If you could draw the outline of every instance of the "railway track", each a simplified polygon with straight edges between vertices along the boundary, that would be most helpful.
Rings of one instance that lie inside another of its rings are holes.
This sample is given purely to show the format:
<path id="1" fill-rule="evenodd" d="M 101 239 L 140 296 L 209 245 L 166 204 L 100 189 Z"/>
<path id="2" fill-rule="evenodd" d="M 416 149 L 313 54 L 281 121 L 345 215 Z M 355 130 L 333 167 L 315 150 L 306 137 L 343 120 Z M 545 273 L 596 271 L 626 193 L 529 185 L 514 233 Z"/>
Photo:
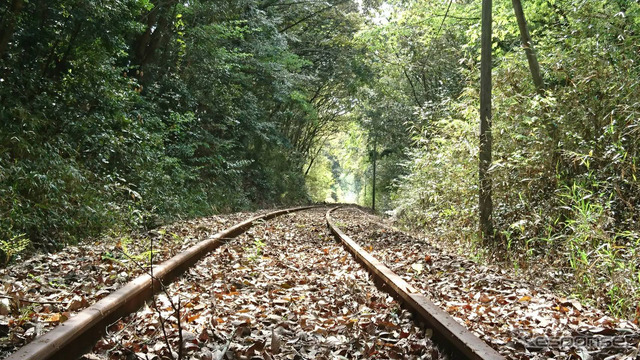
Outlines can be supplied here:
<path id="1" fill-rule="evenodd" d="M 294 227 L 308 227 L 317 238 L 297 239 L 297 230 L 287 230 L 284 225 L 279 229 L 288 239 L 280 244 L 274 244 L 272 252 L 265 251 L 265 265 L 294 269 L 293 277 L 275 290 L 269 284 L 263 291 L 257 286 L 248 290 L 260 292 L 277 304 L 279 300 L 273 300 L 274 296 L 288 299 L 286 305 L 297 321 L 308 327 L 309 333 L 317 334 L 317 328 L 305 323 L 315 321 L 317 317 L 306 313 L 325 313 L 326 309 L 313 309 L 324 302 L 309 296 L 295 296 L 299 289 L 341 297 L 340 319 L 332 320 L 329 333 L 322 333 L 313 339 L 302 339 L 299 332 L 295 340 L 305 342 L 312 348 L 318 338 L 334 341 L 351 341 L 350 349 L 356 349 L 361 357 L 383 357 L 394 353 L 384 347 L 403 349 L 417 349 L 415 354 L 449 353 L 449 358 L 488 359 L 503 359 L 501 355 L 457 322 L 344 234 L 331 218 L 330 211 L 314 209 L 307 219 L 300 215 L 300 221 L 288 225 Z M 80 312 L 64 323 L 18 350 L 7 360 L 42 359 L 69 359 L 79 357 L 90 350 L 106 329 L 120 318 L 135 311 L 147 302 L 161 286 L 178 277 L 208 254 L 222 245 L 223 240 L 239 236 L 258 223 L 263 235 L 275 230 L 263 221 L 287 214 L 311 209 L 313 207 L 302 207 L 274 212 L 247 220 L 217 234 L 154 268 L 153 275 L 142 275 L 92 306 Z M 397 338 L 378 344 L 382 348 L 379 352 L 365 344 L 356 344 L 337 332 L 345 330 L 367 335 L 373 325 L 397 329 Z M 363 273 L 366 269 L 382 289 L 392 295 L 414 316 L 396 316 L 393 304 L 384 304 L 384 296 L 377 293 L 375 288 L 366 284 L 371 281 Z M 362 305 L 348 305 L 348 299 L 354 296 L 363 297 L 363 293 L 367 293 L 369 318 L 360 323 L 355 314 L 361 310 Z M 431 344 L 422 342 L 427 335 L 411 324 L 416 316 L 433 332 L 433 339 L 444 352 L 439 352 L 429 348 Z M 279 353 L 280 341 L 274 330 L 290 327 L 280 318 L 281 324 L 271 328 L 272 336 L 269 351 Z M 314 251 L 327 258 L 325 265 L 314 264 L 301 258 Z M 342 245 L 328 245 L 320 229 L 327 225 L 332 233 Z M 347 249 L 363 268 L 351 264 L 352 260 L 341 254 Z M 317 278 L 313 284 L 306 281 L 314 271 L 326 274 Z M 264 351 L 266 343 L 253 343 L 249 349 Z M 248 331 L 245 325 L 235 323 L 236 328 L 228 339 L 230 343 L 238 328 Z M 289 249 L 286 241 L 297 242 L 298 250 Z M 248 269 L 243 273 L 258 277 L 256 269 Z M 261 317 L 272 319 L 276 317 L 258 314 L 253 319 Z M 398 344 L 415 341 L 403 348 Z M 325 276 L 341 278 L 336 281 Z M 218 260 L 212 256 L 206 257 L 213 261 Z M 322 214 L 326 216 L 321 220 L 317 218 Z M 282 256 L 290 251 L 292 256 Z M 306 357 L 295 350 L 302 359 Z M 227 257 L 232 259 L 233 255 L 227 253 Z M 231 291 L 238 294 L 241 290 Z"/>
<path id="2" fill-rule="evenodd" d="M 370 254 L 337 227 L 331 216 L 331 212 L 338 208 L 334 208 L 326 212 L 326 221 L 330 230 L 359 261 L 365 265 L 367 269 L 379 283 L 383 284 L 384 289 L 398 298 L 433 329 L 436 339 L 445 343 L 456 355 L 475 360 L 490 359 L 504 359 L 499 353 L 457 322 L 448 314 L 441 309 L 377 259 Z"/>

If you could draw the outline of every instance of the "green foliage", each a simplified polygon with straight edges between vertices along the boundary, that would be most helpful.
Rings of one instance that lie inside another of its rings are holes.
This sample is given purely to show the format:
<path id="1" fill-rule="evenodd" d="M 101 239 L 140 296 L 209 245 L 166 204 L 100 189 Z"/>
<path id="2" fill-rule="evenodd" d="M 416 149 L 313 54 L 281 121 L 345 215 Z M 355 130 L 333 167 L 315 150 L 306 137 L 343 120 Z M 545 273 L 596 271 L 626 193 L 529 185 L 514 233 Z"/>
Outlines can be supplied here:
<path id="1" fill-rule="evenodd" d="M 306 178 L 306 183 L 310 197 L 313 201 L 318 202 L 326 201 L 330 198 L 331 190 L 335 183 L 335 180 L 331 171 L 331 163 L 327 157 L 322 153 L 313 164 Z"/>
<path id="2" fill-rule="evenodd" d="M 245 249 L 245 251 L 249 252 L 253 252 L 252 253 L 248 258 L 249 261 L 254 261 L 261 257 L 265 244 L 266 246 L 265 242 L 258 238 L 255 238 L 252 247 L 250 248 Z"/>
<path id="3" fill-rule="evenodd" d="M 108 229 L 150 227 L 169 219 L 268 205 L 288 204 L 308 201 L 304 184 L 303 165 L 326 136 L 349 100 L 333 103 L 326 100 L 342 96 L 334 90 L 353 87 L 358 80 L 349 60 L 356 52 L 342 51 L 359 25 L 353 2 L 336 2 L 324 12 L 311 17 L 325 2 L 304 2 L 281 7 L 262 1 L 174 1 L 138 0 L 90 2 L 71 0 L 30 1 L 14 12 L 7 2 L 0 5 L 3 18 L 0 31 L 10 35 L 6 44 L 0 42 L 0 215 L 0 239 L 13 239 L 22 234 L 37 248 L 55 250 L 89 236 L 97 236 Z M 319 86 L 326 91 L 314 98 Z"/>
<path id="4" fill-rule="evenodd" d="M 342 127 L 342 131 L 328 140 L 322 151 L 316 157 L 307 177 L 307 184 L 310 194 L 315 201 L 321 201 L 355 203 L 367 203 L 363 198 L 367 178 L 368 160 L 366 156 L 366 140 L 362 129 L 356 121 L 350 121 Z"/>
<path id="5" fill-rule="evenodd" d="M 439 120 L 438 106 L 446 100 L 458 96 L 462 88 L 462 74 L 458 66 L 463 46 L 465 24 L 447 20 L 447 31 L 442 31 L 442 15 L 446 10 L 447 2 L 432 2 L 425 4 L 414 2 L 392 2 L 393 7 L 382 8 L 382 14 L 377 14 L 367 28 L 359 33 L 357 40 L 366 46 L 368 53 L 364 60 L 375 75 L 360 89 L 359 98 L 361 105 L 359 112 L 361 125 L 367 133 L 368 163 L 366 191 L 363 195 L 367 205 L 371 205 L 373 172 L 372 165 L 375 147 L 376 171 L 376 209 L 388 210 L 399 205 L 393 203 L 393 198 L 400 199 L 406 196 L 396 196 L 400 184 L 397 180 L 410 172 L 410 166 L 400 164 L 411 161 L 415 134 L 429 134 L 434 122 Z M 451 9 L 453 15 L 466 16 L 463 6 L 456 4 Z M 416 200 L 407 198 L 405 206 Z"/>
<path id="6" fill-rule="evenodd" d="M 429 139 L 417 134 L 415 139 L 416 143 L 409 155 L 411 160 L 405 163 L 408 169 L 408 174 L 400 178 L 398 191 L 395 195 L 395 203 L 407 221 L 418 226 L 429 226 L 445 237 L 456 237 L 460 234 L 471 234 L 475 232 L 476 222 L 474 221 L 476 208 L 475 186 L 477 179 L 475 164 L 477 149 L 474 139 L 476 132 L 474 121 L 477 117 L 475 111 L 463 112 L 467 109 L 457 108 L 458 105 L 445 102 L 442 106 L 456 112 L 460 117 L 449 116 L 430 124 Z M 451 227 L 454 222 L 457 226 Z"/>
<path id="7" fill-rule="evenodd" d="M 526 259 L 532 264 L 545 261 L 569 268 L 578 280 L 575 291 L 596 299 L 605 298 L 613 313 L 629 314 L 640 293 L 637 253 L 639 232 L 640 184 L 637 177 L 640 101 L 638 54 L 640 5 L 632 1 L 541 0 L 523 2 L 546 84 L 544 94 L 538 94 L 533 86 L 509 0 L 495 2 L 493 122 L 494 158 L 491 170 L 498 242 L 491 251 L 501 253 L 505 260 Z M 444 24 L 447 41 L 462 42 L 461 52 L 448 54 L 431 31 L 425 31 L 426 57 L 431 64 L 441 61 L 454 65 L 441 71 L 458 74 L 435 86 L 433 93 L 444 95 L 427 97 L 428 107 L 417 107 L 410 128 L 414 135 L 405 164 L 407 172 L 397 178 L 397 190 L 391 189 L 397 211 L 406 222 L 426 227 L 440 236 L 456 241 L 474 238 L 467 235 L 476 231 L 477 194 L 476 167 L 479 48 L 479 20 L 466 29 L 459 26 L 467 20 L 450 20 Z M 425 29 L 439 28 L 440 20 L 426 20 L 437 11 L 415 4 L 396 16 L 403 21 L 387 24 L 387 29 L 414 21 L 426 21 Z M 396 47 L 388 54 L 410 54 L 416 42 L 405 41 L 413 35 L 398 29 L 391 34 L 386 30 L 375 35 Z M 451 15 L 469 19 L 478 13 L 479 1 L 453 4 Z M 414 94 L 410 86 L 385 95 L 393 99 L 412 98 Z M 416 56 L 400 62 L 408 70 L 424 61 Z M 391 74 L 397 83 L 409 83 L 404 73 Z M 378 52 L 385 50 L 385 41 L 380 41 Z M 528 266 L 517 260 L 516 266 Z"/>
<path id="8" fill-rule="evenodd" d="M 28 238 L 24 237 L 25 234 L 20 234 L 8 240 L 0 240 L 0 250 L 2 255 L 4 259 L 4 265 L 5 265 L 12 260 L 14 256 L 18 255 L 22 252 L 26 250 L 29 246 L 31 242 Z"/>

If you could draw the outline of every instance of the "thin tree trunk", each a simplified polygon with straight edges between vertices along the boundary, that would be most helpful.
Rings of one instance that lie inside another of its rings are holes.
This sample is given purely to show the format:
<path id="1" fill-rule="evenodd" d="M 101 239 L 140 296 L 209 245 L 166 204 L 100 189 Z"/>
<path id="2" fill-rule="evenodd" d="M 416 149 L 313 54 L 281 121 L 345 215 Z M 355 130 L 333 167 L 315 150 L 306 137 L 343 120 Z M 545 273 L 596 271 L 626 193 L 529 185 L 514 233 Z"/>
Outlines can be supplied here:
<path id="1" fill-rule="evenodd" d="M 544 83 L 540 72 L 540 68 L 534 48 L 531 39 L 527 25 L 521 2 L 521 0 L 512 0 L 515 16 L 518 23 L 522 45 L 525 51 L 533 81 L 539 94 L 542 94 L 544 90 Z"/>
<path id="2" fill-rule="evenodd" d="M 17 20 L 19 14 L 24 6 L 24 0 L 13 0 L 9 11 L 7 15 L 5 15 L 6 19 L 3 19 L 4 24 L 0 28 L 0 57 L 2 57 L 7 50 L 10 40 L 14 33 Z"/>
<path id="3" fill-rule="evenodd" d="M 526 54 L 532 78 L 538 94 L 543 96 L 545 87 L 543 79 L 541 75 L 540 68 L 536 53 L 532 42 L 523 10 L 521 0 L 512 0 L 515 16 L 517 20 L 519 28 L 522 44 Z M 545 124 L 547 126 L 549 134 L 552 140 L 552 147 L 551 163 L 555 166 L 559 160 L 558 141 L 558 129 L 556 124 L 548 119 L 546 119 Z"/>
<path id="4" fill-rule="evenodd" d="M 311 158 L 309 165 L 308 165 L 306 170 L 304 176 L 307 177 L 313 165 L 316 158 L 315 156 Z"/>
<path id="5" fill-rule="evenodd" d="M 373 171 L 372 192 L 372 210 L 374 214 L 376 209 L 375 207 L 376 201 L 375 202 L 376 186 L 376 173 L 377 151 L 377 138 L 374 138 L 373 159 Z"/>
<path id="6" fill-rule="evenodd" d="M 306 170 L 304 176 L 307 177 L 316 159 L 319 155 L 321 151 L 326 143 L 326 139 L 324 140 L 322 144 L 318 149 L 318 150 L 315 154 L 311 159 L 309 164 Z"/>
<path id="7" fill-rule="evenodd" d="M 141 65 L 145 65 L 154 61 L 156 56 L 157 51 L 160 47 L 162 43 L 163 37 L 167 36 L 166 32 L 168 31 L 170 25 L 170 21 L 167 17 L 166 13 L 160 16 L 158 20 L 155 28 L 150 37 L 148 45 L 146 49 L 145 57 Z"/>
<path id="8" fill-rule="evenodd" d="M 158 11 L 159 11 L 157 7 L 154 7 L 146 16 L 147 26 L 144 32 L 139 37 L 134 45 L 135 51 L 135 55 L 138 65 L 144 62 L 147 50 L 151 36 L 152 30 L 156 25 Z"/>
<path id="9" fill-rule="evenodd" d="M 421 108 L 422 108 L 422 105 L 415 89 L 413 82 L 410 77 L 407 71 L 406 72 L 406 68 L 403 67 L 402 69 L 405 76 L 409 84 L 412 91 L 413 96 L 417 106 Z"/>
<path id="10" fill-rule="evenodd" d="M 56 61 L 56 65 L 52 72 L 53 76 L 57 76 L 61 74 L 73 50 L 78 36 L 82 28 L 82 22 L 79 22 L 76 26 L 70 38 L 69 42 L 62 58 Z"/>
<path id="11" fill-rule="evenodd" d="M 366 201 L 367 185 L 367 181 L 364 181 L 364 188 L 363 205 L 367 206 L 366 205 Z"/>
<path id="12" fill-rule="evenodd" d="M 491 105 L 492 73 L 492 0 L 482 0 L 481 70 L 480 100 L 479 175 L 479 228 L 483 241 L 488 244 L 492 241 L 494 232 L 492 214 L 493 209 L 492 196 L 492 181 L 489 172 L 492 160 Z"/>

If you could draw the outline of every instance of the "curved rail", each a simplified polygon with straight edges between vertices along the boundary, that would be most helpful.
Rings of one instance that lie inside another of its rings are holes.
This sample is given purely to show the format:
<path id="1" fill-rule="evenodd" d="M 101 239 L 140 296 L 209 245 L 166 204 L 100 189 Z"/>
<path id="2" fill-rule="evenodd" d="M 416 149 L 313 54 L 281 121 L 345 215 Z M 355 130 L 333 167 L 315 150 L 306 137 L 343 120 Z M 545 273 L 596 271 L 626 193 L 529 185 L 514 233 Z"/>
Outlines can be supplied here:
<path id="1" fill-rule="evenodd" d="M 505 358 L 471 332 L 456 321 L 447 313 L 424 296 L 419 293 L 408 283 L 361 247 L 337 227 L 333 222 L 330 213 L 340 207 L 336 207 L 327 211 L 326 220 L 330 231 L 343 243 L 359 262 L 363 263 L 372 275 L 380 282 L 385 285 L 385 291 L 389 292 L 401 301 L 432 328 L 436 339 L 447 344 L 456 352 L 468 359 L 481 360 L 492 359 L 501 360 Z"/>
<path id="2" fill-rule="evenodd" d="M 269 219 L 292 212 L 309 209 L 317 206 L 306 206 L 275 211 L 246 220 L 216 234 L 158 265 L 153 267 L 153 278 L 148 274 L 141 275 L 93 305 L 77 314 L 47 333 L 21 348 L 5 360 L 26 360 L 71 359 L 76 358 L 90 350 L 97 339 L 103 334 L 106 327 L 118 319 L 137 310 L 146 300 L 150 299 L 154 292 L 160 290 L 160 282 L 165 285 L 178 276 L 208 253 L 223 244 L 222 239 L 235 237 L 241 234 L 251 227 L 255 221 Z"/>

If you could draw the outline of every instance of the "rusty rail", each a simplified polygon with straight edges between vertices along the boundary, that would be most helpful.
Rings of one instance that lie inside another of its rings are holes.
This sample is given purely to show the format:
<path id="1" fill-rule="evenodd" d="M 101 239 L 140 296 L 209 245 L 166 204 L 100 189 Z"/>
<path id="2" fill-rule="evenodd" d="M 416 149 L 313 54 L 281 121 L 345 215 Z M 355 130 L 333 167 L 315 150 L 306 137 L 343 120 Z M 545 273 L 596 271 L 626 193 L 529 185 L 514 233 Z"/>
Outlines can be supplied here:
<path id="1" fill-rule="evenodd" d="M 390 293 L 400 300 L 432 328 L 436 340 L 444 342 L 459 355 L 475 360 L 486 360 L 490 359 L 503 360 L 504 357 L 467 329 L 456 321 L 447 313 L 413 288 L 412 286 L 361 247 L 337 227 L 332 220 L 330 213 L 340 207 L 336 207 L 326 212 L 326 221 L 331 232 L 343 243 L 359 262 L 363 263 L 368 270 L 378 281 L 384 285 L 384 290 Z"/>
<path id="2" fill-rule="evenodd" d="M 93 305 L 77 314 L 47 333 L 21 348 L 5 360 L 36 360 L 59 359 L 74 359 L 89 351 L 104 332 L 106 327 L 120 318 L 135 311 L 146 301 L 151 298 L 154 292 L 160 290 L 160 282 L 165 285 L 172 280 L 176 278 L 205 255 L 223 244 L 222 239 L 235 237 L 243 233 L 259 220 L 266 220 L 293 212 L 312 208 L 316 206 L 306 206 L 275 211 L 246 220 L 216 234 L 158 265 L 153 267 L 153 278 L 148 274 L 141 275 Z"/>

